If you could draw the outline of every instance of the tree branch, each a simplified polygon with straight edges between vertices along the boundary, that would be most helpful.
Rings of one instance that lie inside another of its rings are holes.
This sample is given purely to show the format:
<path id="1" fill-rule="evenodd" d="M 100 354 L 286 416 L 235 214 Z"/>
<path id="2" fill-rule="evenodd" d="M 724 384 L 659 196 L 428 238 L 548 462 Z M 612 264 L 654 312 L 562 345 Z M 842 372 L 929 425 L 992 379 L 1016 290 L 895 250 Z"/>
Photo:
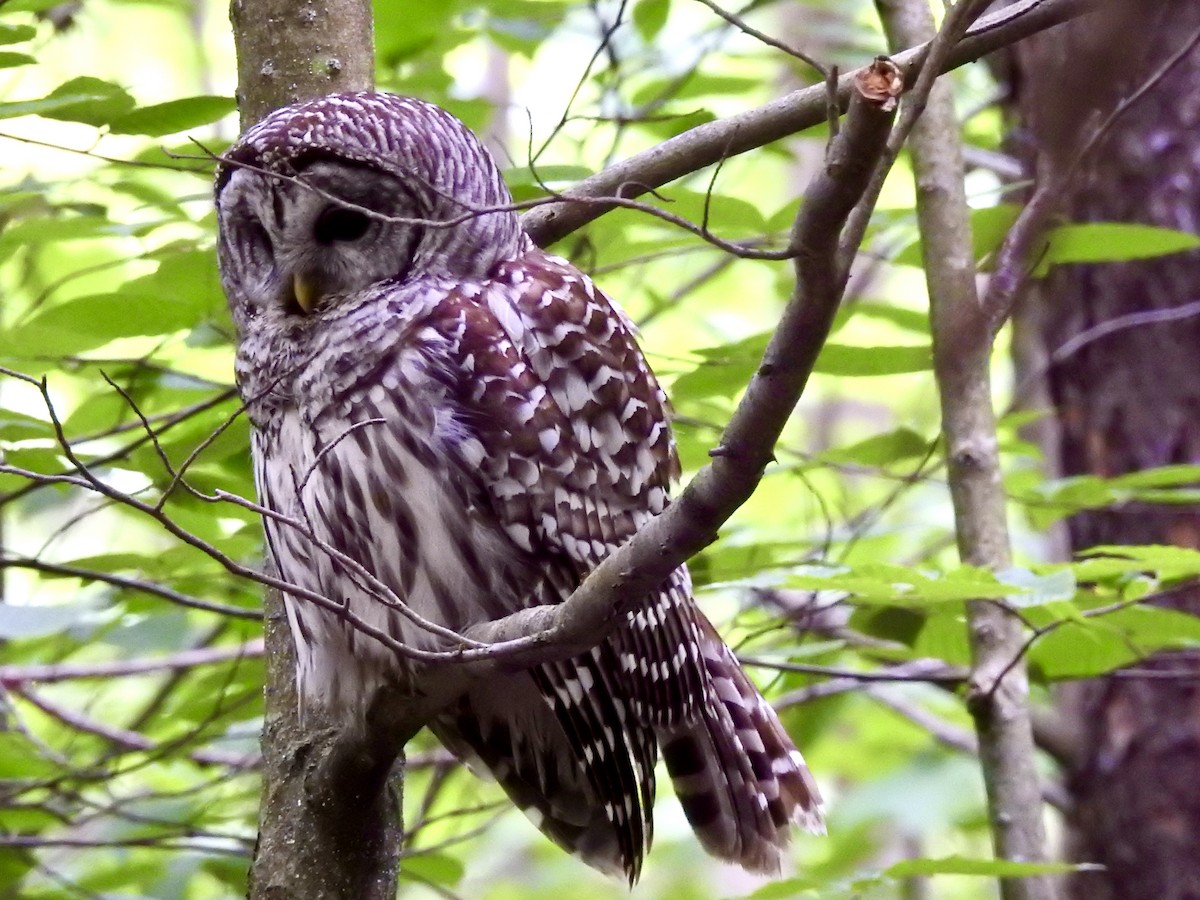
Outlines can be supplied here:
<path id="1" fill-rule="evenodd" d="M 975 290 L 975 270 L 959 134 L 950 85 L 940 82 L 931 90 L 925 114 L 915 125 L 910 146 L 917 185 L 917 209 L 929 294 L 935 377 L 940 397 L 949 482 L 960 558 L 966 563 L 998 569 L 1010 565 L 1010 550 L 990 383 L 991 333 Z M 973 661 L 967 704 L 975 720 L 995 852 L 1005 860 L 1032 862 L 1046 859 L 1041 799 L 1028 706 L 1028 685 L 1022 657 L 1023 633 L 1021 621 L 999 604 L 979 600 L 968 604 L 967 615 Z M 926 0 L 876 0 L 891 42 L 902 45 L 929 38 L 935 28 Z M 1001 895 L 1006 900 L 1051 900 L 1055 893 L 1048 875 L 1001 879 Z"/>
<path id="2" fill-rule="evenodd" d="M 137 732 L 98 721 L 53 702 L 38 694 L 25 688 L 8 685 L 14 693 L 47 715 L 78 731 L 94 735 L 128 750 L 161 755 L 166 755 L 183 746 L 187 740 L 156 742 Z M 233 753 L 216 749 L 206 749 L 184 750 L 188 758 L 200 765 L 221 766 L 237 770 L 255 769 L 261 762 L 258 754 Z"/>
<path id="3" fill-rule="evenodd" d="M 793 230 L 797 284 L 761 362 L 708 465 L 701 470 L 672 505 L 597 567 L 571 596 L 559 606 L 537 606 L 470 629 L 466 637 L 491 643 L 529 638 L 528 650 L 507 653 L 502 660 L 484 659 L 428 669 L 416 681 L 415 695 L 401 702 L 387 690 L 376 697 L 369 712 L 368 745 L 347 740 L 338 764 L 374 769 L 434 714 L 466 689 L 472 681 L 500 668 L 524 667 L 584 653 L 613 628 L 628 610 L 662 583 L 681 564 L 715 539 L 719 527 L 749 498 L 773 457 L 773 448 L 800 397 L 836 313 L 845 283 L 836 258 L 843 225 L 866 187 L 889 133 L 901 84 L 895 67 L 884 59 L 859 72 L 844 127 L 830 145 L 823 170 L 809 187 Z"/>
<path id="4" fill-rule="evenodd" d="M 256 639 L 231 647 L 208 647 L 185 651 L 161 658 L 82 663 L 63 663 L 44 665 L 14 665 L 0 666 L 0 685 L 11 687 L 33 682 L 42 683 L 99 678 L 104 679 L 146 675 L 187 670 L 200 666 L 262 657 L 263 641 Z"/>

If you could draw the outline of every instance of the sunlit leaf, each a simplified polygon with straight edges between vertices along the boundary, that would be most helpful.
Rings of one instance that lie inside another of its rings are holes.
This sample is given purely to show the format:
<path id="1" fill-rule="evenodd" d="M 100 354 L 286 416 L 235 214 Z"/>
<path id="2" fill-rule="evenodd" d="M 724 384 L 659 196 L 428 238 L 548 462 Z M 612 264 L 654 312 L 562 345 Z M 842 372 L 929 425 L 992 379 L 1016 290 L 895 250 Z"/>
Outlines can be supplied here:
<path id="1" fill-rule="evenodd" d="M 36 36 L 37 30 L 33 25 L 0 23 L 0 44 L 10 44 L 22 42 L 29 40 Z"/>
<path id="2" fill-rule="evenodd" d="M 86 101 L 71 103 L 44 113 L 45 117 L 69 121 L 75 121 L 96 126 L 102 126 L 128 113 L 135 105 L 134 98 L 120 86 L 91 76 L 82 76 L 66 82 L 50 93 L 51 98 L 84 95 L 91 97 Z"/>
<path id="3" fill-rule="evenodd" d="M 49 96 L 33 100 L 0 102 L 0 119 L 10 118 L 28 115 L 42 115 L 91 103 L 102 102 L 107 98 L 99 93 L 76 93 Z"/>
<path id="4" fill-rule="evenodd" d="M 666 23 L 670 10 L 670 0 L 637 0 L 633 7 L 632 18 L 635 26 L 642 38 L 648 42 L 653 40 L 658 34 Z"/>
<path id="5" fill-rule="evenodd" d="M 1024 568 L 1012 567 L 996 572 L 996 578 L 1001 582 L 1015 587 L 1019 590 L 1008 597 L 1010 603 L 1017 606 L 1044 605 L 1072 599 L 1077 589 L 1075 574 L 1070 567 L 1064 566 L 1040 574 Z"/>
<path id="6" fill-rule="evenodd" d="M 18 731 L 4 729 L 0 734 L 0 779 L 22 779 L 47 777 L 55 772 L 57 767 L 49 758 L 44 748 L 39 747 L 26 735 Z"/>
<path id="7" fill-rule="evenodd" d="M 932 354 L 930 348 L 921 346 L 876 346 L 868 347 L 828 343 L 822 348 L 813 371 L 835 376 L 877 376 L 909 373 L 929 370 L 932 365 Z"/>
<path id="8" fill-rule="evenodd" d="M 236 104 L 232 98 L 215 96 L 196 96 L 138 108 L 112 121 L 109 126 L 115 134 L 138 134 L 152 136 L 165 136 L 212 123 L 236 111 Z"/>
<path id="9" fill-rule="evenodd" d="M 1200 247 L 1200 235 L 1168 228 L 1137 223 L 1093 222 L 1062 225 L 1051 232 L 1045 253 L 1039 261 L 1038 275 L 1054 264 L 1120 261 L 1147 258 L 1182 252 Z"/>
<path id="10" fill-rule="evenodd" d="M 929 455 L 931 447 L 928 439 L 907 428 L 901 428 L 885 434 L 876 435 L 854 444 L 823 452 L 817 457 L 820 461 L 837 464 L 853 464 L 865 466 L 886 466 L 897 462 L 922 459 Z"/>
<path id="11" fill-rule="evenodd" d="M 7 51 L 0 51 L 0 69 L 17 67 L 35 63 L 37 60 L 33 57 L 23 53 Z"/>
<path id="12" fill-rule="evenodd" d="M 1060 874 L 1076 871 L 1095 871 L 1103 868 L 1098 865 L 1049 862 L 1020 862 L 1008 860 L 976 859 L 953 856 L 935 859 L 929 858 L 903 860 L 888 867 L 884 873 L 895 878 L 908 878 L 939 875 L 967 875 L 997 877 L 1022 877 L 1045 874 Z"/>
<path id="13" fill-rule="evenodd" d="M 459 883 L 464 873 L 464 867 L 461 861 L 447 854 L 437 853 L 423 853 L 406 856 L 399 865 L 402 879 L 450 887 Z"/>
<path id="14" fill-rule="evenodd" d="M 1021 211 L 1021 207 L 1014 204 L 1001 204 L 994 206 L 971 210 L 970 214 L 974 259 L 979 263 L 998 249 L 1007 233 Z M 917 240 L 904 247 L 892 260 L 895 264 L 911 266 L 921 266 L 923 262 L 921 241 Z"/>

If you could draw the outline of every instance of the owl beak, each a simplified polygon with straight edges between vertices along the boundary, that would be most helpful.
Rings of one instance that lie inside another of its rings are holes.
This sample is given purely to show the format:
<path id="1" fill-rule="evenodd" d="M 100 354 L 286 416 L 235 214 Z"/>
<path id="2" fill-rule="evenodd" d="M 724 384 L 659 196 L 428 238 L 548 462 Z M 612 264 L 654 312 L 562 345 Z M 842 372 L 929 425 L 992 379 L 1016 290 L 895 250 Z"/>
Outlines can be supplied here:
<path id="1" fill-rule="evenodd" d="M 292 292 L 298 306 L 306 314 L 310 314 L 320 297 L 319 287 L 313 281 L 298 274 L 292 279 Z"/>

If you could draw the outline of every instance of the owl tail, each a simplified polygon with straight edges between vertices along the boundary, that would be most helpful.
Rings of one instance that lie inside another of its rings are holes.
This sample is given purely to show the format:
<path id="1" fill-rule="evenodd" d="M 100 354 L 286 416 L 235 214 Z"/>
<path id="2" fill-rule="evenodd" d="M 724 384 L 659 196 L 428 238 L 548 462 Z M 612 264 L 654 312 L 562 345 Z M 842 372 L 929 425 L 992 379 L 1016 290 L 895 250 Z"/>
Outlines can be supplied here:
<path id="1" fill-rule="evenodd" d="M 681 805 L 700 842 L 709 853 L 753 871 L 774 874 L 780 870 L 781 850 L 787 846 L 793 822 L 819 834 L 824 832 L 820 793 L 802 758 L 771 707 L 742 670 L 736 659 L 707 621 L 701 620 L 702 654 L 710 682 L 700 719 L 659 730 L 659 739 L 666 765 Z"/>
<path id="2" fill-rule="evenodd" d="M 654 792 L 654 764 L 657 750 L 652 732 L 645 730 L 640 737 L 624 728 L 625 713 L 614 705 L 610 687 L 584 694 L 578 691 L 581 673 L 589 672 L 603 685 L 593 657 L 588 657 L 540 667 L 530 672 L 493 678 L 472 687 L 456 707 L 431 722 L 431 729 L 449 750 L 479 775 L 496 780 L 509 797 L 549 839 L 600 871 L 634 883 L 653 835 L 650 815 Z"/>

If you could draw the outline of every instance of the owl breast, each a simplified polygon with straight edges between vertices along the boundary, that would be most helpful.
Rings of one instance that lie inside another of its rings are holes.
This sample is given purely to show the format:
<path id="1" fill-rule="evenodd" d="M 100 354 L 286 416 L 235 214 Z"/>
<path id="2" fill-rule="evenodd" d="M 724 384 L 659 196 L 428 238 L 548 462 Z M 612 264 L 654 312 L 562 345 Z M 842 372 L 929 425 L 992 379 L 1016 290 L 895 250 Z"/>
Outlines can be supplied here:
<path id="1" fill-rule="evenodd" d="M 408 667 L 403 656 L 370 634 L 372 628 L 410 647 L 425 649 L 449 644 L 415 620 L 422 619 L 455 632 L 524 604 L 529 581 L 522 553 L 480 508 L 473 479 L 462 461 L 479 453 L 436 397 L 440 389 L 436 378 L 428 377 L 428 355 L 401 342 L 357 356 L 360 379 L 339 379 L 337 392 L 325 390 L 329 370 L 319 349 L 294 382 L 293 396 L 275 404 L 268 426 L 255 432 L 256 479 L 263 505 L 281 515 L 265 519 L 268 546 L 283 579 L 331 600 L 336 609 L 293 597 L 284 598 L 298 653 L 298 686 L 302 703 L 352 711 L 384 681 L 404 678 Z"/>

